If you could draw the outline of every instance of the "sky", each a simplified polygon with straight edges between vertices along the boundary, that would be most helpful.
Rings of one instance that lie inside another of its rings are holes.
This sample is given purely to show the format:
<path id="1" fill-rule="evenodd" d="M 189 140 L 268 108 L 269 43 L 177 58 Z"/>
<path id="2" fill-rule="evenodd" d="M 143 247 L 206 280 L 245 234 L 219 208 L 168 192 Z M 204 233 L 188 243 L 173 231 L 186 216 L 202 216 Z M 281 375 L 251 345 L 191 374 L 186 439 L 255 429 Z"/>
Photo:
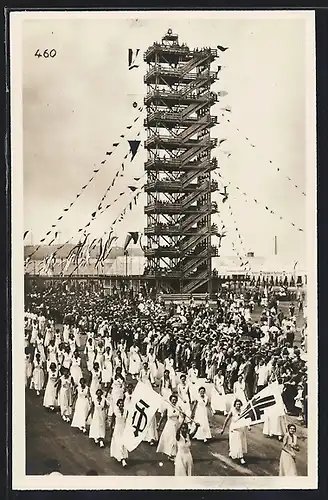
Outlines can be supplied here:
<path id="1" fill-rule="evenodd" d="M 274 253 L 274 235 L 278 242 L 278 254 L 285 259 L 304 259 L 306 243 L 306 197 L 301 193 L 306 191 L 306 102 L 307 96 L 306 23 L 298 16 L 285 18 L 283 14 L 270 18 L 257 16 L 222 18 L 210 15 L 201 19 L 191 15 L 182 17 L 174 14 L 143 16 L 138 12 L 125 17 L 77 18 L 26 20 L 23 26 L 23 109 L 24 213 L 24 230 L 29 231 L 25 244 L 37 244 L 89 180 L 95 169 L 101 168 L 94 180 L 60 222 L 56 230 L 60 232 L 57 242 L 62 243 L 70 238 L 78 242 L 78 229 L 87 223 L 130 148 L 127 139 L 146 139 L 143 124 L 145 111 L 130 131 L 126 129 L 140 113 L 132 104 L 142 105 L 147 88 L 143 81 L 147 67 L 142 58 L 143 52 L 171 28 L 190 48 L 221 45 L 229 48 L 213 64 L 213 69 L 221 65 L 220 78 L 213 86 L 213 90 L 227 92 L 212 109 L 211 114 L 219 117 L 219 123 L 211 132 L 212 137 L 226 140 L 211 153 L 218 158 L 222 180 L 228 185 L 229 201 L 222 206 L 220 194 L 213 197 L 219 201 L 220 214 L 213 217 L 213 222 L 226 225 L 227 235 L 222 241 L 221 255 L 233 255 L 236 249 L 242 254 L 252 250 L 256 255 L 269 256 Z M 141 146 L 134 160 L 125 162 L 124 177 L 120 177 L 104 202 L 109 205 L 129 185 L 143 185 L 133 179 L 144 174 L 143 166 L 147 153 Z M 128 231 L 143 231 L 146 221 L 143 211 L 146 196 L 142 193 L 132 211 L 128 211 L 123 222 L 116 226 L 117 243 L 122 244 Z M 131 195 L 126 194 L 88 227 L 92 237 L 101 237 L 129 202 Z M 128 70 L 128 48 L 140 49 L 139 68 Z M 37 50 L 56 49 L 55 58 L 39 58 L 34 55 Z M 121 142 L 111 157 L 105 157 L 114 142 Z M 223 107 L 231 107 L 231 112 L 221 116 Z M 264 209 L 265 205 L 279 215 L 275 216 Z M 297 231 L 290 222 L 305 231 Z"/>

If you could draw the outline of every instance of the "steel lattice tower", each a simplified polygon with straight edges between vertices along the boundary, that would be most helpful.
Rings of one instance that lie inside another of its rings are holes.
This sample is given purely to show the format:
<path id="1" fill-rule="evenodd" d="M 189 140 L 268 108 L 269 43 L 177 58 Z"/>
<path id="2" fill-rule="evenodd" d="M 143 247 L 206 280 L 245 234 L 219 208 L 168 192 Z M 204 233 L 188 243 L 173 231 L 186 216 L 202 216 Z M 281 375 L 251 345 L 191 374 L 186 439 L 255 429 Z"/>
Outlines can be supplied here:
<path id="1" fill-rule="evenodd" d="M 210 130 L 217 122 L 217 117 L 210 114 L 210 109 L 218 100 L 218 95 L 210 90 L 217 77 L 217 73 L 210 70 L 210 66 L 217 56 L 217 51 L 209 48 L 191 50 L 184 44 L 179 44 L 178 36 L 169 30 L 160 43 L 155 43 L 147 49 L 143 58 L 148 64 L 148 71 L 144 78 L 147 88 L 145 103 L 147 110 L 147 117 L 144 124 L 147 131 L 147 139 L 145 143 L 147 158 L 145 165 L 147 180 L 145 187 L 147 194 L 147 203 L 145 207 L 147 246 L 144 251 L 147 259 L 146 275 L 156 279 L 156 289 L 178 293 L 211 292 L 211 279 L 212 275 L 211 258 L 219 254 L 217 248 L 211 244 L 211 236 L 217 233 L 217 227 L 211 223 L 211 214 L 218 211 L 217 203 L 211 201 L 211 193 L 218 189 L 217 182 L 211 181 L 211 171 L 217 167 L 217 159 L 211 157 L 211 151 L 217 144 L 217 139 L 210 138 Z"/>

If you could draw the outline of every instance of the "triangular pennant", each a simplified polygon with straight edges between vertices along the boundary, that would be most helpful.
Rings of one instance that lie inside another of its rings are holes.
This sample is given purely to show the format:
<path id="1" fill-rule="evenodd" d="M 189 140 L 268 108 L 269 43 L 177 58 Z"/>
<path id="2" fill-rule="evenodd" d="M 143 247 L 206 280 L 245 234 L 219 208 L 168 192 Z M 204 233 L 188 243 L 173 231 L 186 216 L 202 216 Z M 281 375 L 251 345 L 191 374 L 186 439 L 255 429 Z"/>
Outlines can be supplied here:
<path id="1" fill-rule="evenodd" d="M 105 164 L 106 160 L 103 160 L 101 163 L 101 164 Z"/>
<path id="2" fill-rule="evenodd" d="M 105 155 L 110 156 L 112 153 L 112 151 L 110 151 L 105 153 L 107 154 Z"/>
<path id="3" fill-rule="evenodd" d="M 137 152 L 141 142 L 142 141 L 132 140 L 127 141 L 129 142 L 131 154 L 131 160 L 132 162 Z"/>
<path id="4" fill-rule="evenodd" d="M 97 169 L 92 171 L 95 173 L 98 173 L 99 171 L 99 169 Z"/>
<path id="5" fill-rule="evenodd" d="M 93 212 L 92 215 L 93 219 L 96 215 L 96 212 Z"/>
<path id="6" fill-rule="evenodd" d="M 29 232 L 29 230 L 27 231 L 25 231 L 23 237 L 24 240 L 25 238 Z"/>
<path id="7" fill-rule="evenodd" d="M 113 147 L 117 147 L 119 145 L 118 141 L 117 143 L 113 143 Z"/>
<path id="8" fill-rule="evenodd" d="M 137 190 L 137 187 L 133 186 L 128 186 L 129 189 L 133 192 Z"/>

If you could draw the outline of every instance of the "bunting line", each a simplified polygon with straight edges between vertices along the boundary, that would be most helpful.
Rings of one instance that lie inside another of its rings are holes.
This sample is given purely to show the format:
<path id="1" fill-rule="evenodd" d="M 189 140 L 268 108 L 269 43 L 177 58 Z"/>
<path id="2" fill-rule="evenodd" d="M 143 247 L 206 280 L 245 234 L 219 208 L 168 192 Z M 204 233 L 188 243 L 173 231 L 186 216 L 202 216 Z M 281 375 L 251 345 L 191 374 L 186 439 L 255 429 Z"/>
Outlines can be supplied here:
<path id="1" fill-rule="evenodd" d="M 231 123 L 230 119 L 226 118 L 225 112 L 227 112 L 232 113 L 231 108 L 227 107 L 223 108 L 221 108 L 222 111 L 221 116 L 226 119 L 227 123 L 234 127 L 234 128 L 245 140 L 250 147 L 255 149 L 257 146 L 256 144 L 252 142 L 248 136 L 244 136 L 240 129 Z M 274 167 L 275 171 L 280 173 L 284 178 L 290 182 L 293 186 L 295 188 L 304 196 L 306 196 L 306 192 L 302 190 L 302 188 L 297 184 L 295 182 L 292 178 L 283 173 L 283 172 L 279 167 L 275 166 L 272 160 L 267 160 L 269 164 L 273 167 Z M 231 153 L 229 152 L 223 152 L 227 155 L 228 159 L 231 155 Z"/>
<path id="2" fill-rule="evenodd" d="M 264 208 L 268 213 L 277 217 L 282 221 L 283 221 L 290 225 L 295 229 L 300 232 L 304 232 L 303 228 L 297 226 L 295 223 L 288 220 L 284 217 L 279 214 L 274 210 L 269 207 L 263 202 L 254 197 L 250 196 L 245 192 L 239 186 L 233 185 L 230 181 L 226 181 L 226 184 L 236 189 L 244 199 L 245 202 L 252 201 L 259 206 L 264 207 Z M 223 179 L 222 175 L 218 172 L 213 172 L 217 175 L 222 179 Z"/>
<path id="3" fill-rule="evenodd" d="M 85 185 L 83 185 L 73 201 L 67 207 L 63 209 L 63 213 L 57 219 L 55 223 L 51 225 L 51 229 L 47 231 L 47 232 L 38 245 L 34 250 L 28 257 L 32 257 L 39 249 L 45 241 L 50 234 L 52 233 L 54 228 L 56 228 L 59 223 L 63 218 L 68 211 L 72 208 L 83 193 L 90 185 L 93 181 L 101 169 L 101 166 L 105 164 L 107 160 L 105 159 L 100 162 L 100 167 L 93 170 L 93 174 Z M 121 141 L 115 142 L 111 145 L 114 149 L 106 152 L 106 156 L 111 156 L 114 151 L 120 145 Z M 129 131 L 136 123 L 140 119 L 141 113 L 134 120 L 133 124 L 126 127 Z M 143 110 L 143 106 L 138 108 L 139 113 Z M 121 134 L 120 137 L 121 139 L 125 138 L 125 134 Z M 129 152 L 124 157 L 124 159 L 127 159 Z M 57 238 L 53 238 L 55 239 L 51 241 L 53 241 Z"/>

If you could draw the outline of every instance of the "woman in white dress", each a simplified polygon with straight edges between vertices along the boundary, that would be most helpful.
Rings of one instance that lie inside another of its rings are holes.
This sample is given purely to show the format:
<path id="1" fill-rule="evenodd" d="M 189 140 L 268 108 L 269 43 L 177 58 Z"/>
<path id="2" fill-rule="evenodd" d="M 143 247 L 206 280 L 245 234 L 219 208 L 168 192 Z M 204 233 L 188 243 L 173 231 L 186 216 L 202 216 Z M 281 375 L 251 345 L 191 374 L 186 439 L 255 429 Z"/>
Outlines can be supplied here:
<path id="1" fill-rule="evenodd" d="M 191 441 L 198 429 L 199 425 L 197 422 L 194 429 L 192 433 L 190 432 L 188 424 L 183 421 L 176 434 L 177 446 L 177 454 L 175 458 L 175 476 L 193 476 L 193 459 L 191 453 Z"/>
<path id="2" fill-rule="evenodd" d="M 104 359 L 104 346 L 103 342 L 100 341 L 97 346 L 96 351 L 95 362 L 99 364 L 101 370 L 103 369 Z"/>
<path id="3" fill-rule="evenodd" d="M 91 377 L 90 392 L 92 399 L 94 398 L 98 389 L 101 389 L 102 375 L 102 373 L 99 365 L 96 361 L 93 365 L 93 369 L 91 371 Z"/>
<path id="4" fill-rule="evenodd" d="M 108 346 L 105 351 L 104 356 L 103 368 L 102 373 L 102 381 L 105 385 L 105 388 L 108 389 L 110 384 L 112 380 L 113 374 L 112 355 L 112 351 L 110 347 Z"/>
<path id="5" fill-rule="evenodd" d="M 80 348 L 81 346 L 81 339 L 80 330 L 78 324 L 76 324 L 76 325 L 73 329 L 73 333 L 75 341 L 77 348 Z"/>
<path id="6" fill-rule="evenodd" d="M 74 412 L 73 420 L 72 421 L 71 426 L 75 428 L 79 428 L 83 433 L 86 433 L 86 429 L 87 419 L 90 409 L 90 393 L 89 388 L 86 384 L 86 380 L 82 377 L 79 382 L 79 385 L 77 386 L 75 396 L 77 396 L 76 401 Z"/>
<path id="7" fill-rule="evenodd" d="M 72 355 L 71 350 L 69 345 L 66 345 L 64 351 L 62 365 L 62 367 L 68 370 L 70 370 L 70 369 L 72 362 Z"/>
<path id="8" fill-rule="evenodd" d="M 206 391 L 204 387 L 199 387 L 199 395 L 195 403 L 192 414 L 194 415 L 193 418 L 196 422 L 200 424 L 195 435 L 195 439 L 204 441 L 205 444 L 208 439 L 212 438 L 209 422 L 209 418 L 208 414 L 211 410 L 208 396 L 206 395 Z"/>
<path id="9" fill-rule="evenodd" d="M 243 403 L 241 404 L 246 405 L 247 401 L 245 390 L 245 383 L 244 379 L 242 375 L 239 375 L 237 381 L 233 384 L 233 388 L 234 400 L 240 399 L 239 400 Z"/>
<path id="10" fill-rule="evenodd" d="M 114 409 L 118 400 L 119 399 L 123 399 L 124 393 L 125 380 L 123 376 L 122 375 L 122 371 L 120 367 L 117 367 L 110 387 L 111 391 L 111 399 L 113 407 Z"/>
<path id="11" fill-rule="evenodd" d="M 67 344 L 69 339 L 70 327 L 68 324 L 64 324 L 63 327 L 63 340 L 65 344 Z"/>
<path id="12" fill-rule="evenodd" d="M 29 387 L 32 374 L 33 367 L 32 365 L 31 356 L 27 349 L 25 349 L 25 387 Z"/>
<path id="13" fill-rule="evenodd" d="M 295 458 L 295 452 L 299 452 L 299 448 L 297 444 L 296 427 L 294 424 L 289 424 L 287 430 L 288 430 L 283 439 L 283 446 L 280 457 L 279 470 L 279 476 L 298 476 L 297 472 Z"/>
<path id="14" fill-rule="evenodd" d="M 127 464 L 128 452 L 124 445 L 122 438 L 124 432 L 127 415 L 126 411 L 124 408 L 124 403 L 123 399 L 118 399 L 114 408 L 113 409 L 113 413 L 111 417 L 111 430 L 113 430 L 111 441 L 110 450 L 110 456 L 114 458 L 121 463 L 124 468 Z"/>
<path id="15" fill-rule="evenodd" d="M 188 371 L 188 384 L 190 389 L 190 393 L 191 401 L 193 402 L 197 399 L 198 395 L 199 383 L 198 377 L 199 373 L 198 369 L 196 367 L 196 363 L 192 362 L 192 366 Z"/>
<path id="16" fill-rule="evenodd" d="M 234 424 L 239 418 L 242 412 L 242 402 L 238 399 L 236 399 L 233 404 L 233 406 L 225 420 L 221 433 L 223 434 L 227 424 L 230 420 L 229 437 L 229 456 L 234 460 L 240 460 L 241 465 L 245 465 L 245 461 L 244 457 L 247 452 L 246 427 L 241 427 L 234 430 Z"/>
<path id="17" fill-rule="evenodd" d="M 158 362 L 155 355 L 154 350 L 152 347 L 150 347 L 148 353 L 147 358 L 148 364 L 155 384 L 157 377 L 158 379 Z"/>
<path id="18" fill-rule="evenodd" d="M 46 348 L 49 346 L 50 342 L 54 337 L 53 329 L 50 324 L 47 324 L 45 332 L 44 345 L 45 349 Z"/>
<path id="19" fill-rule="evenodd" d="M 46 361 L 45 349 L 43 343 L 44 341 L 41 333 L 39 332 L 36 339 L 35 346 L 35 354 L 36 352 L 40 353 L 41 360 L 44 362 Z"/>
<path id="20" fill-rule="evenodd" d="M 63 374 L 58 381 L 58 387 L 57 391 L 59 392 L 59 403 L 61 415 L 62 419 L 67 422 L 70 422 L 70 418 L 72 413 L 72 397 L 73 383 L 72 378 L 68 369 L 63 369 Z"/>
<path id="21" fill-rule="evenodd" d="M 89 432 L 89 438 L 94 440 L 94 442 L 102 448 L 105 446 L 104 442 L 106 430 L 106 399 L 103 395 L 103 391 L 100 389 L 98 389 L 90 407 L 89 414 L 93 413 Z"/>
<path id="22" fill-rule="evenodd" d="M 130 410 L 130 407 L 132 399 L 132 397 L 134 389 L 133 384 L 129 383 L 126 387 L 126 390 L 123 397 L 124 404 L 124 408 L 126 412 L 127 416 Z"/>
<path id="23" fill-rule="evenodd" d="M 129 353 L 129 373 L 132 375 L 133 379 L 137 377 L 140 371 L 141 367 L 141 359 L 139 353 L 139 349 L 135 344 L 131 346 Z"/>
<path id="24" fill-rule="evenodd" d="M 178 401 L 179 406 L 185 415 L 189 417 L 191 416 L 191 399 L 189 387 L 187 383 L 186 375 L 182 374 L 180 377 L 180 382 L 177 387 Z"/>
<path id="25" fill-rule="evenodd" d="M 158 425 L 158 431 L 160 427 L 166 416 L 167 419 L 159 440 L 157 448 L 157 453 L 162 453 L 167 455 L 172 462 L 177 453 L 177 442 L 176 437 L 177 431 L 179 427 L 179 420 L 180 412 L 177 403 L 178 399 L 176 395 L 172 394 L 169 399 L 169 403 L 166 404 L 166 407 L 162 414 L 161 418 Z"/>
<path id="26" fill-rule="evenodd" d="M 38 325 L 37 320 L 34 319 L 32 325 L 32 330 L 31 334 L 30 343 L 33 345 L 35 345 L 38 334 Z"/>
<path id="27" fill-rule="evenodd" d="M 223 375 L 222 370 L 219 369 L 214 377 L 213 385 L 211 393 L 211 408 L 214 413 L 222 412 L 226 417 L 227 413 L 227 398 L 225 392 L 224 386 L 225 380 Z"/>
<path id="28" fill-rule="evenodd" d="M 168 358 L 165 358 L 164 363 L 164 369 L 169 371 L 171 381 L 172 385 L 172 389 L 174 390 L 176 386 L 176 375 L 174 367 L 174 359 L 172 354 L 170 354 Z"/>
<path id="29" fill-rule="evenodd" d="M 170 396 L 172 395 L 173 391 L 172 385 L 169 372 L 168 370 L 164 370 L 164 372 L 163 376 L 160 381 L 160 393 L 164 400 L 162 406 L 162 408 L 163 412 L 166 408 L 166 404 L 169 400 Z"/>
<path id="30" fill-rule="evenodd" d="M 53 411 L 58 406 L 57 397 L 56 384 L 59 375 L 57 366 L 55 363 L 51 363 L 49 367 L 48 374 L 48 379 L 44 395 L 43 406 Z"/>
<path id="31" fill-rule="evenodd" d="M 72 357 L 70 371 L 71 376 L 75 385 L 78 385 L 79 382 L 82 377 L 81 362 L 81 358 L 78 351 L 76 350 L 75 350 Z"/>
<path id="32" fill-rule="evenodd" d="M 55 339 L 52 339 L 50 342 L 48 347 L 47 348 L 47 370 L 49 370 L 50 364 L 53 363 L 58 364 L 57 349 L 56 345 L 55 344 Z"/>
<path id="33" fill-rule="evenodd" d="M 77 350 L 77 347 L 74 334 L 72 331 L 69 335 L 68 344 L 70 348 L 70 352 L 73 353 L 74 353 L 75 350 Z"/>
<path id="34" fill-rule="evenodd" d="M 152 377 L 151 371 L 148 366 L 148 362 L 144 362 L 142 367 L 139 373 L 139 380 L 144 383 L 150 386 L 151 387 L 154 382 L 154 380 Z"/>
<path id="35" fill-rule="evenodd" d="M 43 366 L 44 364 L 41 358 L 40 353 L 36 352 L 35 357 L 33 364 L 34 365 L 31 383 L 31 389 L 35 389 L 36 393 L 38 397 L 44 386 L 45 378 Z"/>
<path id="36" fill-rule="evenodd" d="M 87 340 L 84 351 L 85 356 L 86 354 L 87 364 L 87 370 L 91 372 L 95 358 L 95 346 L 94 339 L 91 337 L 90 336 Z"/>

